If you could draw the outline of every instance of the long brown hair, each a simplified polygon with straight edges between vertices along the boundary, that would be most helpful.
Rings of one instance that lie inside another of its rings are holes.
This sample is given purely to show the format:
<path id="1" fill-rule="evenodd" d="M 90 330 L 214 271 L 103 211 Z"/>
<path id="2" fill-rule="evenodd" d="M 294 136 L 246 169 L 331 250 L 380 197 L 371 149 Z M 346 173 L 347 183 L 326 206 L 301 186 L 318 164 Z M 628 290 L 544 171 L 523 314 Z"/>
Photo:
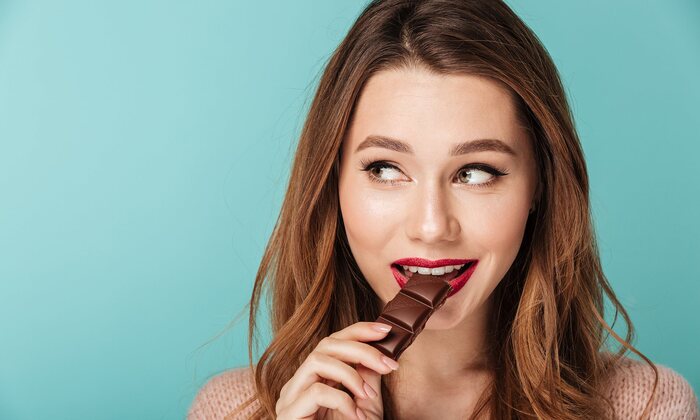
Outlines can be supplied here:
<path id="1" fill-rule="evenodd" d="M 321 339 L 358 321 L 374 321 L 378 315 L 379 299 L 364 278 L 349 249 L 340 212 L 338 196 L 339 153 L 360 91 L 372 74 L 390 69 L 421 68 L 437 74 L 469 74 L 489 77 L 510 89 L 520 119 L 531 133 L 540 183 L 537 206 L 528 220 L 519 254 L 494 292 L 494 313 L 489 340 L 494 380 L 481 397 L 472 418 L 488 412 L 496 419 L 527 418 L 579 419 L 608 417 L 611 406 L 601 389 L 608 374 L 629 349 L 644 359 L 655 371 L 654 391 L 643 414 L 645 418 L 658 383 L 658 371 L 652 362 L 631 345 L 635 329 L 603 273 L 590 212 L 588 175 L 582 150 L 557 68 L 537 37 L 504 2 L 495 0 L 375 0 L 368 4 L 327 63 L 301 133 L 281 211 L 259 267 L 249 307 L 248 347 L 250 367 L 254 369 L 256 395 L 228 416 L 234 417 L 257 398 L 260 406 L 253 418 L 274 418 L 279 391 Z M 256 365 L 253 361 L 257 311 L 266 289 L 273 338 Z M 604 320 L 604 293 L 615 308 L 614 325 L 620 312 L 628 328 L 624 340 Z M 391 374 L 381 377 L 385 419 L 397 418 L 391 395 Z M 610 357 L 603 351 L 611 334 L 622 346 Z"/>

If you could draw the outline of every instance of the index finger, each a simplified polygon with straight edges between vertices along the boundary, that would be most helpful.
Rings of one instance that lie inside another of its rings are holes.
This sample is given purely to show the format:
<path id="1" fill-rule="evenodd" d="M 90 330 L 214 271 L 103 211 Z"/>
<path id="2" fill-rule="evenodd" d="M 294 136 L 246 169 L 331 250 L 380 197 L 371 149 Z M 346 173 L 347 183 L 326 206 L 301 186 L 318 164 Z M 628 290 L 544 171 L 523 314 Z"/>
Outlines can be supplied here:
<path id="1" fill-rule="evenodd" d="M 387 324 L 376 322 L 358 322 L 349 326 L 330 335 L 329 337 L 339 339 L 359 341 L 364 342 L 371 341 L 375 341 L 385 336 L 392 326 Z"/>

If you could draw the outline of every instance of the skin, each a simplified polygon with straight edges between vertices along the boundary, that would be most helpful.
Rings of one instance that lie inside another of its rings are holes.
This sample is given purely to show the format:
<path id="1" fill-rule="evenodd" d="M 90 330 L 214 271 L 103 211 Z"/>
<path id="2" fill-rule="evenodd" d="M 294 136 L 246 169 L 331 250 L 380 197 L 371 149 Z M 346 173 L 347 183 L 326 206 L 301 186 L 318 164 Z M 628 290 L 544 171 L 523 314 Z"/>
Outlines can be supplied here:
<path id="1" fill-rule="evenodd" d="M 537 177 L 535 158 L 528 133 L 517 121 L 514 103 L 509 91 L 496 80 L 474 75 L 435 75 L 421 69 L 383 71 L 374 75 L 364 87 L 342 146 L 339 186 L 339 199 L 349 245 L 361 271 L 384 305 L 401 290 L 391 271 L 391 263 L 400 258 L 417 257 L 433 260 L 445 258 L 479 259 L 478 266 L 467 284 L 430 318 L 422 332 L 400 358 L 396 402 L 401 418 L 436 417 L 436 407 L 441 407 L 446 413 L 469 409 L 492 375 L 483 367 L 487 319 L 493 314 L 492 293 L 514 261 L 521 244 L 529 211 L 536 201 Z M 515 150 L 515 155 L 494 151 L 481 151 L 452 157 L 448 152 L 453 144 L 483 138 L 500 140 Z M 414 154 L 376 147 L 355 151 L 368 135 L 380 135 L 398 139 L 410 146 Z M 477 188 L 495 177 L 479 169 L 460 169 L 471 163 L 482 163 L 507 173 L 488 187 Z M 395 167 L 363 171 L 362 161 L 385 161 Z M 370 175 L 386 180 L 394 180 L 394 184 L 373 182 Z M 427 399 L 434 399 L 424 414 Z"/>
<path id="2" fill-rule="evenodd" d="M 377 420 L 383 418 L 383 400 L 376 392 L 381 386 L 381 376 L 397 368 L 392 395 L 400 419 L 460 418 L 473 411 L 475 402 L 493 376 L 484 366 L 486 324 L 493 313 L 492 292 L 512 264 L 521 245 L 529 210 L 536 200 L 536 166 L 529 135 L 518 123 L 512 98 L 507 88 L 488 78 L 465 75 L 439 76 L 417 69 L 376 73 L 364 87 L 342 146 L 339 187 L 339 199 L 349 246 L 362 272 L 384 306 L 400 289 L 391 272 L 390 263 L 404 257 L 478 259 L 479 263 L 469 282 L 432 316 L 421 333 L 396 364 L 367 343 L 383 338 L 387 333 L 375 330 L 376 322 L 357 322 L 322 339 L 281 390 L 275 409 L 279 420 L 355 418 Z M 492 151 L 481 151 L 452 157 L 448 153 L 455 143 L 487 138 L 500 140 L 514 151 L 514 155 Z M 356 151 L 368 135 L 382 135 L 402 140 L 412 154 L 376 147 Z M 508 173 L 485 186 L 495 176 L 469 164 L 481 163 Z M 382 161 L 394 166 L 367 168 L 362 163 Z M 370 181 L 371 175 L 394 183 Z M 353 395 L 336 388 L 341 382 Z"/>

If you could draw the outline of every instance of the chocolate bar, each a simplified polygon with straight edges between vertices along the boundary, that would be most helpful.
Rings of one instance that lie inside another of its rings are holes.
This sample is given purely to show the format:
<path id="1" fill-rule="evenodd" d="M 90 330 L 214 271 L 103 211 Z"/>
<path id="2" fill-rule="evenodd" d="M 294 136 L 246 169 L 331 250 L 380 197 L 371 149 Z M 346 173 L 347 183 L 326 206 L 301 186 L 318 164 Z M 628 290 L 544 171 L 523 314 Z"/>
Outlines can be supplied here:
<path id="1" fill-rule="evenodd" d="M 451 289 L 450 284 L 441 277 L 430 275 L 423 275 L 415 273 L 408 280 L 406 284 L 393 299 L 389 301 L 376 321 L 393 326 L 391 330 L 382 340 L 368 343 L 379 350 L 388 357 L 397 360 L 406 348 L 410 346 L 421 331 L 432 314 L 444 304 Z"/>

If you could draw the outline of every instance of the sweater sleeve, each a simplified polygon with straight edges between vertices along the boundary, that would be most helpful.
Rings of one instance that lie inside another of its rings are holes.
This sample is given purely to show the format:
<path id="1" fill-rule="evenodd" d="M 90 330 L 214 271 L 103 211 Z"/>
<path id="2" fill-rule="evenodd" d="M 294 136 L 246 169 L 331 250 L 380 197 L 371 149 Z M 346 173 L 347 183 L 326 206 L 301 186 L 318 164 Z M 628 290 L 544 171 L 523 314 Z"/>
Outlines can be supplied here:
<path id="1" fill-rule="evenodd" d="M 187 415 L 187 420 L 222 420 L 256 393 L 251 368 L 234 368 L 219 374 L 208 380 L 194 398 Z M 248 419 L 261 404 L 256 398 L 253 403 L 247 406 L 235 419 Z"/>
<path id="2" fill-rule="evenodd" d="M 654 372 L 647 362 L 626 358 L 614 370 L 606 393 L 611 399 L 615 412 L 613 419 L 639 419 L 651 395 L 654 384 Z M 699 420 L 698 407 L 698 400 L 693 389 L 687 380 L 672 369 L 663 365 L 655 364 L 659 374 L 656 393 L 652 402 L 649 419 L 653 420 L 660 419 Z"/>

